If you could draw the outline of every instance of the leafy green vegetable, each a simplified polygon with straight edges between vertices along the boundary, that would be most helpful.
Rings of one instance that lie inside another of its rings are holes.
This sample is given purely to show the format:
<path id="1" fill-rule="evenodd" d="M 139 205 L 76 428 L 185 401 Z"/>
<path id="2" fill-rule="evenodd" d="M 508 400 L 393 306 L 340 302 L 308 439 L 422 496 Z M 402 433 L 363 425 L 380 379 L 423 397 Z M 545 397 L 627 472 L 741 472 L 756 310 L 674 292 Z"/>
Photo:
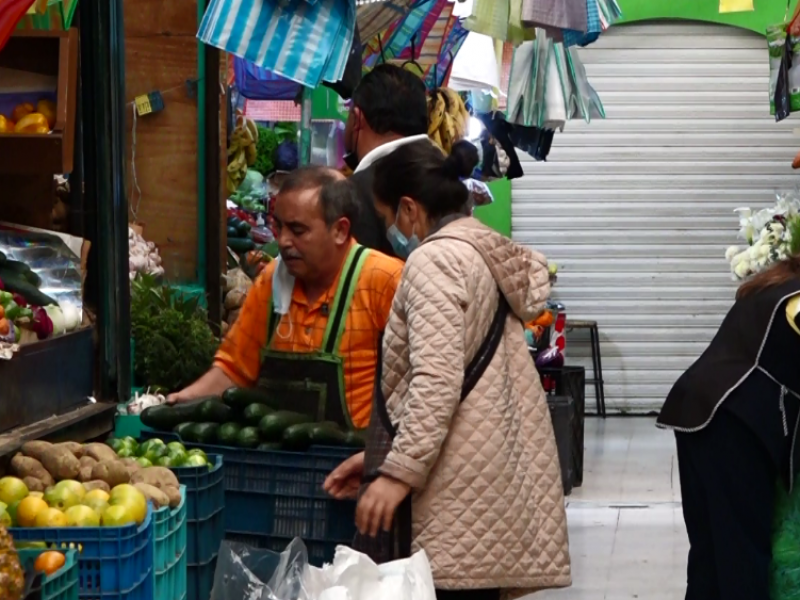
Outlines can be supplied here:
<path id="1" fill-rule="evenodd" d="M 258 141 L 256 147 L 256 160 L 252 168 L 266 177 L 272 174 L 275 170 L 274 163 L 274 154 L 279 142 L 278 137 L 274 131 L 262 126 L 257 126 L 258 132 Z"/>
<path id="2" fill-rule="evenodd" d="M 791 235 L 790 252 L 793 255 L 800 253 L 800 216 L 796 216 L 789 219 L 786 226 Z"/>
<path id="3" fill-rule="evenodd" d="M 218 343 L 208 323 L 206 312 L 200 305 L 200 298 L 188 296 L 170 286 L 161 284 L 152 276 L 138 275 L 131 283 L 131 318 L 132 334 L 135 341 L 134 371 L 137 384 L 144 386 L 160 386 L 172 392 L 181 389 L 201 376 L 211 365 Z"/>

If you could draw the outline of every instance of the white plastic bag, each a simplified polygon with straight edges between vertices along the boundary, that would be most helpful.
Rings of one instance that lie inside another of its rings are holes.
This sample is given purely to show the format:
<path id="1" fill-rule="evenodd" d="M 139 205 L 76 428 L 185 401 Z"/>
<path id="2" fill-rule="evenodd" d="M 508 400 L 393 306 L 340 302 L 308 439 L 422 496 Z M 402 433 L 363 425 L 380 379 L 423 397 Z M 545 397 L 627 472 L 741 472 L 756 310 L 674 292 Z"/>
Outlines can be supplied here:
<path id="1" fill-rule="evenodd" d="M 421 551 L 409 558 L 381 565 L 377 565 L 365 555 L 343 546 L 337 548 L 333 563 L 318 569 L 308 564 L 307 551 L 301 540 L 295 539 L 282 554 L 266 550 L 255 549 L 239 543 L 225 542 L 221 546 L 210 600 L 435 600 L 435 590 L 429 562 L 425 553 Z"/>

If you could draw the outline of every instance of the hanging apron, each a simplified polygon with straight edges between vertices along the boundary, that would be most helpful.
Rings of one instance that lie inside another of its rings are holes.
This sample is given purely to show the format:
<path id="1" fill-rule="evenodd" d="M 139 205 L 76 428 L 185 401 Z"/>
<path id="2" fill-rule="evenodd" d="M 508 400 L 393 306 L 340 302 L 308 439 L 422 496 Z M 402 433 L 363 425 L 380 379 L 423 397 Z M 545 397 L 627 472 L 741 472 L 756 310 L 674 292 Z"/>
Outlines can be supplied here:
<path id="1" fill-rule="evenodd" d="M 381 476 L 380 469 L 389 453 L 397 431 L 390 419 L 381 385 L 382 361 L 382 352 L 379 352 L 372 413 L 368 430 L 365 454 L 364 475 L 359 492 L 359 500 L 371 483 Z M 399 506 L 394 516 L 391 532 L 380 531 L 375 538 L 357 533 L 353 545 L 354 549 L 367 555 L 378 564 L 411 557 L 412 528 L 412 494 L 410 493 Z M 463 402 L 481 378 L 494 355 L 504 334 L 505 325 L 510 308 L 502 291 L 498 289 L 499 297 L 498 307 L 485 339 L 466 369 L 459 402 Z"/>
<path id="2" fill-rule="evenodd" d="M 350 251 L 343 267 L 338 287 L 328 314 L 328 321 L 320 349 L 313 352 L 293 353 L 272 349 L 272 343 L 281 317 L 274 311 L 274 304 L 271 299 L 267 322 L 267 342 L 261 354 L 261 366 L 257 387 L 268 392 L 282 409 L 302 413 L 314 417 L 317 422 L 333 422 L 346 430 L 354 429 L 346 401 L 343 366 L 344 360 L 339 352 L 347 315 L 363 264 L 368 254 L 368 249 L 357 244 Z"/>

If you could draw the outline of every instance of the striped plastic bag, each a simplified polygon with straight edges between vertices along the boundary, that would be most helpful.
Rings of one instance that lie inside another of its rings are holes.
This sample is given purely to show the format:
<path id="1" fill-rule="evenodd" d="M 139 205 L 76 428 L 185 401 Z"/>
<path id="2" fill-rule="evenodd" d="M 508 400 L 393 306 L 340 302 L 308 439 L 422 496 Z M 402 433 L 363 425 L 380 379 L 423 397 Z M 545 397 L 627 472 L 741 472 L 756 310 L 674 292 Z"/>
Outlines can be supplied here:
<path id="1" fill-rule="evenodd" d="M 200 26 L 198 37 L 201 41 L 246 59 L 259 66 L 309 87 L 316 87 L 324 81 L 335 82 L 341 79 L 349 56 L 355 27 L 355 0 L 211 0 Z"/>

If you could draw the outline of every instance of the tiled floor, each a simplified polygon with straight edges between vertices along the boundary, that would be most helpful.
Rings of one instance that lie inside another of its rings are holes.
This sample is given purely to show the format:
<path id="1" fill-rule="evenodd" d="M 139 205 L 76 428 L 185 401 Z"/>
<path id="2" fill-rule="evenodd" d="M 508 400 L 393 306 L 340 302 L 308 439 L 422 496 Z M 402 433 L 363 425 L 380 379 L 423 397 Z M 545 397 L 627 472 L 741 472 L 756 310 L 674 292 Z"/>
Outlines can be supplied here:
<path id="1" fill-rule="evenodd" d="M 575 489 L 569 498 L 568 512 L 573 579 L 572 588 L 533 594 L 527 600 L 683 600 L 685 591 L 685 569 L 688 544 L 680 504 L 680 494 L 673 434 L 655 429 L 653 418 L 609 418 L 605 421 L 591 417 L 586 422 L 585 468 L 583 487 Z"/>

